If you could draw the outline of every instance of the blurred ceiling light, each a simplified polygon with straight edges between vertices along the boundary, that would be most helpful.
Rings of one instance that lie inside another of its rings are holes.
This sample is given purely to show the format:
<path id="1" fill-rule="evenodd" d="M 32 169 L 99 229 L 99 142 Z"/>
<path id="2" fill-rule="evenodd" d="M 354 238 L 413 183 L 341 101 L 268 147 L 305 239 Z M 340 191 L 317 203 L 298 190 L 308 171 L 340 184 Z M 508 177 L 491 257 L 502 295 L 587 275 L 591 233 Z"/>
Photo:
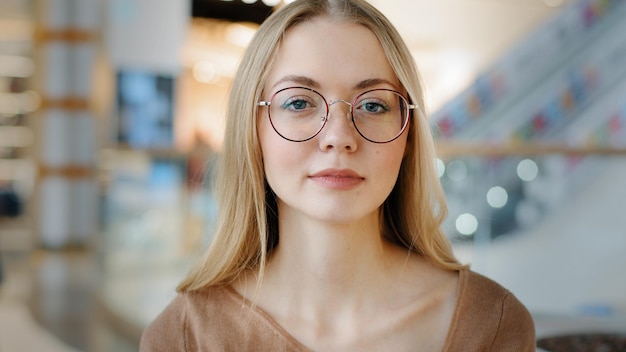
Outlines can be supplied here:
<path id="1" fill-rule="evenodd" d="M 272 7 L 277 5 L 282 1 L 280 0 L 263 0 L 262 2 L 267 6 L 268 6 Z"/>
<path id="2" fill-rule="evenodd" d="M 475 55 L 465 50 L 454 48 L 448 48 L 438 47 L 433 44 L 426 43 L 428 50 L 420 49 L 414 49 L 412 53 L 426 82 L 428 83 L 427 98 L 427 102 L 429 109 L 436 110 L 459 93 L 466 87 L 470 85 L 477 73 L 476 69 L 477 61 Z"/>
<path id="3" fill-rule="evenodd" d="M 471 236 L 476 232 L 478 227 L 478 223 L 477 219 L 474 215 L 467 213 L 462 214 L 457 218 L 455 223 L 457 231 L 461 234 L 467 236 Z"/>
<path id="4" fill-rule="evenodd" d="M 257 0 L 240 0 L 244 3 L 249 4 L 253 4 L 257 2 Z"/>
<path id="5" fill-rule="evenodd" d="M 440 78 L 444 87 L 451 90 L 458 90 L 462 87 L 466 86 L 472 79 L 475 73 L 473 70 L 474 67 L 473 62 L 475 61 L 472 55 L 468 52 L 464 50 L 453 48 L 455 49 L 447 49 L 440 53 L 439 63 L 441 66 L 443 72 Z"/>
<path id="6" fill-rule="evenodd" d="M 518 164 L 517 169 L 517 173 L 519 178 L 524 181 L 533 181 L 537 177 L 538 173 L 538 166 L 533 160 L 529 159 L 524 159 Z"/>
<path id="7" fill-rule="evenodd" d="M 193 67 L 193 76 L 196 81 L 210 84 L 219 82 L 220 75 L 213 62 L 208 61 L 204 60 L 205 61 L 200 61 L 196 63 Z"/>
<path id="8" fill-rule="evenodd" d="M 30 77 L 33 75 L 35 68 L 34 60 L 30 58 L 17 56 L 0 56 L 0 76 L 25 78 Z"/>
<path id="9" fill-rule="evenodd" d="M 508 200 L 508 194 L 506 190 L 502 187 L 498 186 L 493 186 L 495 187 L 491 187 L 487 193 L 487 201 L 490 206 L 494 208 L 501 208 L 507 204 Z"/>
<path id="10" fill-rule="evenodd" d="M 238 23 L 233 23 L 228 26 L 226 33 L 226 39 L 231 43 L 238 46 L 243 48 L 247 47 L 252 38 L 256 32 L 256 30 L 248 26 Z"/>
<path id="11" fill-rule="evenodd" d="M 0 126 L 0 147 L 18 148 L 22 147 L 26 147 L 30 146 L 33 142 L 34 138 L 32 130 L 30 128 L 22 126 Z"/>
<path id="12" fill-rule="evenodd" d="M 282 0 L 286 3 L 284 4 L 289 4 L 295 1 L 296 0 Z"/>

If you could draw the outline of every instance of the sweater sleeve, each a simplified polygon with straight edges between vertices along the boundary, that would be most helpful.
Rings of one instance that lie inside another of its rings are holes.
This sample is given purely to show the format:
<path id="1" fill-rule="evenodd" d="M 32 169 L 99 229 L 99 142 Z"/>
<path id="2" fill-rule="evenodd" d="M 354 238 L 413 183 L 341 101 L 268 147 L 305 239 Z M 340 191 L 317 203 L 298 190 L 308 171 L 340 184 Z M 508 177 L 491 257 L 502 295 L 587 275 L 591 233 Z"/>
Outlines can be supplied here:
<path id="1" fill-rule="evenodd" d="M 508 293 L 502 301 L 502 307 L 500 320 L 497 332 L 490 351 L 514 352 L 530 352 L 535 351 L 536 347 L 534 322 L 529 312 L 513 294 Z"/>
<path id="2" fill-rule="evenodd" d="M 186 313 L 186 302 L 180 295 L 171 302 L 143 332 L 140 343 L 140 352 L 171 352 L 186 351 L 185 335 Z"/>

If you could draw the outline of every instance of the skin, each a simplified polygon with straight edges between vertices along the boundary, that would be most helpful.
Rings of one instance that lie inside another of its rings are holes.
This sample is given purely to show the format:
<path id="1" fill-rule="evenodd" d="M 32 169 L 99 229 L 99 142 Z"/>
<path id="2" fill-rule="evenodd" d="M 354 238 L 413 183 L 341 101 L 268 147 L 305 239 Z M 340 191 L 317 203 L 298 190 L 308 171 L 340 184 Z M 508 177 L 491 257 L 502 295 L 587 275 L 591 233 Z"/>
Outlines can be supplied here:
<path id="1" fill-rule="evenodd" d="M 238 292 L 253 300 L 292 336 L 310 349 L 329 351 L 406 350 L 441 351 L 456 302 L 457 273 L 435 268 L 420 256 L 386 242 L 379 231 L 379 208 L 394 187 L 406 146 L 406 132 L 393 142 L 382 144 L 371 143 L 360 137 L 349 119 L 348 105 L 339 103 L 331 106 L 329 120 L 318 136 L 306 142 L 296 143 L 283 139 L 271 127 L 266 110 L 260 110 L 258 131 L 267 180 L 278 197 L 280 242 L 270 259 L 261 289 L 255 295 L 256 275 L 251 272 L 233 285 Z M 299 85 L 316 89 L 330 101 L 341 99 L 350 101 L 363 90 L 376 88 L 402 89 L 375 36 L 367 28 L 354 24 L 338 22 L 322 17 L 299 24 L 288 30 L 268 79 L 263 98 L 268 100 L 278 89 Z"/>

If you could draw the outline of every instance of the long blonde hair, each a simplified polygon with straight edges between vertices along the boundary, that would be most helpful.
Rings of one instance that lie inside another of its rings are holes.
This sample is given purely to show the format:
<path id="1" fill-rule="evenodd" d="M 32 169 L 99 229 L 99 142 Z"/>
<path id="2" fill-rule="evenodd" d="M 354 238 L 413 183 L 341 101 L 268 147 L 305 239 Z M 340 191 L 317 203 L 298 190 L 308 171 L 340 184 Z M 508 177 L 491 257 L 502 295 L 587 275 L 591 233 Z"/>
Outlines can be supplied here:
<path id="1" fill-rule="evenodd" d="M 219 214 L 216 232 L 209 248 L 179 287 L 179 291 L 195 290 L 208 286 L 230 283 L 246 270 L 253 269 L 262 277 L 267 260 L 278 241 L 277 209 L 274 195 L 265 181 L 261 151 L 257 135 L 258 102 L 262 95 L 267 74 L 271 69 L 277 51 L 283 36 L 290 27 L 318 16 L 326 16 L 336 20 L 356 23 L 366 26 L 376 35 L 390 64 L 412 103 L 424 107 L 423 94 L 417 69 L 409 50 L 397 31 L 383 14 L 363 0 L 299 0 L 281 8 L 270 16 L 260 27 L 245 53 L 233 82 L 228 105 L 226 132 L 215 187 L 218 198 Z M 449 243 L 440 227 L 446 215 L 445 199 L 435 169 L 435 155 L 433 139 L 424 113 L 413 114 L 409 127 L 406 152 L 395 187 L 381 208 L 381 231 L 387 240 L 420 254 L 445 269 L 456 270 L 462 267 L 454 257 Z"/>

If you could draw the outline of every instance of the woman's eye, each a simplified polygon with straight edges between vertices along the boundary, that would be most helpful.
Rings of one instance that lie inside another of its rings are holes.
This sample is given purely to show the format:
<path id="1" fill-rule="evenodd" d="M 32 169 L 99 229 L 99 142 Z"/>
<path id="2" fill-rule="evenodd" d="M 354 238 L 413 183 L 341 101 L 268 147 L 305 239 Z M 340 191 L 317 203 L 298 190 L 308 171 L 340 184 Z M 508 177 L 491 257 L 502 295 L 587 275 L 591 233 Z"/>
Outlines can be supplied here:
<path id="1" fill-rule="evenodd" d="M 359 105 L 361 110 L 364 110 L 365 112 L 374 113 L 381 113 L 389 111 L 385 104 L 378 102 L 373 102 L 369 101 L 371 102 L 363 102 Z"/>
<path id="2" fill-rule="evenodd" d="M 290 103 L 291 107 L 292 107 L 295 109 L 302 109 L 306 108 L 307 104 L 305 101 L 301 100 L 297 100 Z"/>
<path id="3" fill-rule="evenodd" d="M 292 98 L 294 99 L 289 99 L 284 103 L 281 105 L 283 109 L 296 110 L 302 110 L 308 108 L 312 106 L 307 100 L 299 98 Z"/>

